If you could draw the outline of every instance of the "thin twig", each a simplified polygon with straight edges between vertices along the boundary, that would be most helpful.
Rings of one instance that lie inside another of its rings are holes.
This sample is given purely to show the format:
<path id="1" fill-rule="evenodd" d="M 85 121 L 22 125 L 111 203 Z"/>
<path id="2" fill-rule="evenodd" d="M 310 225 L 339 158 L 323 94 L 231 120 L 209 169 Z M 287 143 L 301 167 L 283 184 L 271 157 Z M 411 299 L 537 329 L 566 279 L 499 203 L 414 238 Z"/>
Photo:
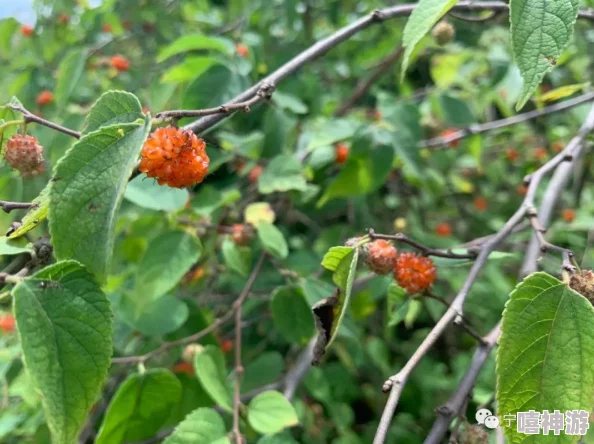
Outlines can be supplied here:
<path id="1" fill-rule="evenodd" d="M 214 331 L 218 328 L 232 319 L 236 311 L 241 305 L 247 297 L 257 277 L 261 270 L 266 254 L 263 252 L 258 261 L 254 267 L 239 296 L 232 305 L 230 310 L 224 315 L 214 321 L 211 325 L 200 331 L 190 336 L 173 341 L 163 343 L 162 345 L 148 353 L 141 355 L 115 358 L 111 359 L 113 364 L 134 364 L 143 363 L 149 359 L 162 353 L 171 348 L 195 342 Z"/>
<path id="2" fill-rule="evenodd" d="M 400 46 L 381 61 L 375 70 L 370 76 L 359 81 L 351 95 L 338 107 L 334 114 L 334 115 L 338 117 L 346 115 L 359 100 L 366 95 L 373 84 L 386 73 L 401 56 L 403 52 L 403 47 Z"/>
<path id="3" fill-rule="evenodd" d="M 419 147 L 435 147 L 442 146 L 469 136 L 513 125 L 538 118 L 539 117 L 563 111 L 588 102 L 594 100 L 594 92 L 590 92 L 578 97 L 551 105 L 542 109 L 535 110 L 507 118 L 482 124 L 474 124 L 459 130 L 446 137 L 438 137 L 420 142 Z"/>
<path id="4" fill-rule="evenodd" d="M 276 87 L 286 78 L 298 70 L 303 66 L 318 58 L 359 32 L 375 24 L 381 23 L 386 20 L 409 15 L 419 4 L 413 3 L 394 6 L 377 10 L 338 30 L 329 36 L 315 43 L 300 53 L 259 82 L 232 99 L 229 103 L 233 104 L 243 102 L 253 97 L 264 84 L 270 84 Z M 507 11 L 509 7 L 508 3 L 501 1 L 486 1 L 476 2 L 472 0 L 464 0 L 457 3 L 452 9 L 456 11 L 481 11 L 485 10 L 498 11 Z M 220 121 L 226 118 L 227 114 L 217 114 L 203 117 L 187 125 L 184 129 L 190 129 L 197 133 L 201 133 L 212 127 Z M 581 9 L 578 15 L 582 19 L 594 20 L 594 9 Z"/>
<path id="5" fill-rule="evenodd" d="M 19 104 L 10 104 L 9 107 L 15 111 L 22 112 L 25 123 L 37 123 L 68 135 L 74 137 L 78 139 L 81 137 L 81 132 L 75 131 L 42 118 L 32 113 L 25 108 Z"/>
<path id="6" fill-rule="evenodd" d="M 405 243 L 412 246 L 422 252 L 423 256 L 431 256 L 454 259 L 473 259 L 477 257 L 477 253 L 470 251 L 467 253 L 455 253 L 450 250 L 443 250 L 431 248 L 409 238 L 405 235 L 401 233 L 393 234 L 395 235 L 377 234 L 373 229 L 369 229 L 368 233 L 371 240 L 379 239 L 390 240 L 397 242 Z"/>
<path id="7" fill-rule="evenodd" d="M 571 273 L 575 272 L 576 268 L 573 264 L 572 261 L 574 254 L 570 249 L 565 248 L 552 244 L 546 240 L 544 234 L 546 230 L 539 221 L 537 211 L 534 207 L 527 211 L 527 217 L 531 224 L 535 235 L 540 246 L 540 250 L 544 253 L 548 251 L 553 251 L 562 255 L 562 268 L 566 271 Z"/>
<path id="8" fill-rule="evenodd" d="M 0 206 L 4 212 L 9 213 L 14 210 L 23 209 L 29 209 L 37 207 L 38 205 L 37 203 L 29 202 L 18 202 L 4 201 L 0 200 Z"/>
<path id="9" fill-rule="evenodd" d="M 561 166 L 552 159 L 534 173 L 531 178 L 526 195 L 522 204 L 497 233 L 480 247 L 480 251 L 464 283 L 448 309 L 401 370 L 386 381 L 383 387 L 384 391 L 391 391 L 382 416 L 373 443 L 378 444 L 384 443 L 391 422 L 403 388 L 412 372 L 421 360 L 452 321 L 459 321 L 464 303 L 471 289 L 488 260 L 489 256 L 501 242 L 511 234 L 513 230 L 526 216 L 529 210 L 534 207 L 534 200 L 537 189 L 544 176 L 554 169 Z M 580 130 L 580 134 L 586 134 L 594 129 L 594 106 Z M 563 160 L 573 164 L 575 157 L 575 149 L 571 143 L 560 154 Z"/>

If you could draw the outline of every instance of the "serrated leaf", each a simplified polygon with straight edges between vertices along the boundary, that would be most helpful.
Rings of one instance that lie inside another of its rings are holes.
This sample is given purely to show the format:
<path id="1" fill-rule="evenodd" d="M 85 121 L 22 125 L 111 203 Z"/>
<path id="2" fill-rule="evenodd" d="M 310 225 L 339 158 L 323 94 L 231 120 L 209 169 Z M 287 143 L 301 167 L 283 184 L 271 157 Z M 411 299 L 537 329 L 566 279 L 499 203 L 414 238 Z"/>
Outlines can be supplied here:
<path id="1" fill-rule="evenodd" d="M 293 155 L 282 154 L 272 159 L 258 178 L 258 189 L 261 194 L 269 194 L 275 192 L 285 192 L 290 190 L 305 191 L 307 184 L 306 180 L 302 173 L 302 167 Z"/>
<path id="2" fill-rule="evenodd" d="M 157 181 L 143 176 L 139 176 L 128 183 L 124 196 L 129 201 L 141 207 L 154 210 L 169 211 L 182 210 L 189 199 L 189 193 L 187 189 L 173 188 L 158 185 Z"/>
<path id="3" fill-rule="evenodd" d="M 231 392 L 227 382 L 227 378 L 224 355 L 219 347 L 212 345 L 207 345 L 201 352 L 196 355 L 194 365 L 196 370 L 196 374 L 202 386 L 216 404 L 228 412 L 232 412 L 232 401 Z"/>
<path id="4" fill-rule="evenodd" d="M 55 99 L 57 104 L 62 108 L 67 103 L 84 70 L 87 55 L 86 50 L 76 49 L 67 53 L 58 66 L 58 70 L 55 91 Z"/>
<path id="5" fill-rule="evenodd" d="M 8 237 L 10 239 L 14 239 L 22 236 L 32 230 L 45 220 L 47 217 L 49 206 L 49 186 L 46 186 L 41 192 L 39 196 L 31 202 L 37 204 L 37 206 L 31 209 L 26 213 L 21 222 L 21 226 L 15 230 L 9 232 Z"/>
<path id="6" fill-rule="evenodd" d="M 405 26 L 403 33 L 403 46 L 405 50 L 402 61 L 401 78 L 403 78 L 408 67 L 408 63 L 411 55 L 416 46 L 420 41 L 443 16 L 456 4 L 456 0 L 420 0 L 411 14 Z"/>
<path id="7" fill-rule="evenodd" d="M 109 404 L 101 427 L 98 434 L 95 444 L 119 444 L 127 442 L 138 441 L 151 437 L 164 425 L 171 413 L 171 409 L 178 403 L 181 397 L 181 384 L 174 374 L 166 369 L 151 369 L 139 374 L 132 374 L 121 385 Z"/>
<path id="8" fill-rule="evenodd" d="M 227 238 L 223 241 L 222 248 L 223 257 L 227 266 L 228 267 L 243 276 L 247 276 L 250 271 L 251 260 L 250 249 L 247 247 L 243 247 L 237 246 L 231 239 Z"/>
<path id="9" fill-rule="evenodd" d="M 267 391 L 258 395 L 249 402 L 248 409 L 248 420 L 251 426 L 258 432 L 264 434 L 273 434 L 278 432 L 285 428 L 300 424 L 295 410 L 289 401 L 280 393 L 276 391 Z"/>
<path id="10" fill-rule="evenodd" d="M 216 441 L 219 444 L 226 444 L 230 442 L 226 435 L 225 423 L 222 418 L 215 410 L 208 408 L 198 408 L 186 416 L 184 420 L 178 424 L 173 432 L 162 444 L 211 444 Z"/>
<path id="11" fill-rule="evenodd" d="M 110 304 L 90 273 L 75 261 L 65 261 L 49 266 L 17 284 L 13 290 L 15 316 L 26 365 L 32 379 L 41 393 L 47 421 L 54 444 L 70 444 L 76 439 L 89 411 L 96 400 L 107 374 L 112 353 L 112 314 Z"/>
<path id="12" fill-rule="evenodd" d="M 273 293 L 270 306 L 272 317 L 277 330 L 282 334 L 287 341 L 302 344 L 307 342 L 315 333 L 314 322 L 311 311 L 307 304 L 301 287 L 294 285 L 277 287 Z"/>
<path id="13" fill-rule="evenodd" d="M 503 314 L 502 329 L 497 356 L 497 387 L 498 415 L 502 418 L 506 415 L 533 410 L 538 412 L 560 410 L 564 415 L 566 410 L 591 410 L 594 387 L 594 309 L 588 300 L 557 279 L 543 272 L 537 272 L 524 279 L 511 294 Z M 510 443 L 538 442 L 538 436 L 532 437 L 518 432 L 515 427 L 505 427 L 504 431 Z M 553 437 L 551 443 L 576 443 L 580 435 L 570 435 L 563 433 Z"/>
<path id="14" fill-rule="evenodd" d="M 173 288 L 198 260 L 202 252 L 202 246 L 198 238 L 184 231 L 171 231 L 163 234 L 152 240 L 144 254 L 137 270 L 133 295 L 135 300 L 147 304 L 165 294 Z"/>
<path id="15" fill-rule="evenodd" d="M 336 271 L 338 266 L 344 258 L 352 252 L 354 248 L 353 247 L 339 246 L 331 247 L 328 251 L 324 256 L 322 260 L 321 265 L 325 268 L 330 271 Z"/>
<path id="16" fill-rule="evenodd" d="M 209 36 L 202 34 L 191 34 L 180 37 L 162 50 L 160 52 L 157 58 L 157 64 L 177 54 L 184 52 L 198 50 L 212 50 L 227 54 L 232 54 L 234 50 L 233 43 L 227 39 L 220 37 Z"/>
<path id="17" fill-rule="evenodd" d="M 570 40 L 578 13 L 579 2 L 575 0 L 554 1 L 538 0 L 511 0 L 510 5 L 511 38 L 514 57 L 524 81 L 524 85 L 516 106 L 517 110 L 521 110 L 542 80 L 545 74 L 553 68 L 562 51 L 566 47 Z"/>
<path id="18" fill-rule="evenodd" d="M 265 222 L 260 222 L 256 227 L 258 236 L 263 247 L 266 251 L 277 258 L 284 259 L 288 256 L 288 246 L 283 234 L 276 226 Z"/>
<path id="19" fill-rule="evenodd" d="M 136 163 L 136 159 L 148 135 L 151 121 L 147 118 L 142 126 L 132 124 L 104 127 L 92 133 L 86 134 L 70 148 L 56 167 L 49 193 L 49 226 L 55 254 L 58 260 L 72 258 L 80 261 L 97 277 L 100 282 L 104 282 L 108 273 L 114 244 L 116 214 L 120 206 L 128 180 Z"/>
<path id="20" fill-rule="evenodd" d="M 0 256 L 7 255 L 15 255 L 23 253 L 29 253 L 33 252 L 33 248 L 26 239 L 19 239 L 13 240 L 3 235 L 0 239 Z"/>
<path id="21" fill-rule="evenodd" d="M 348 308 L 350 300 L 354 278 L 355 277 L 359 253 L 357 248 L 355 248 L 341 259 L 333 276 L 333 280 L 338 286 L 333 295 L 320 301 L 312 307 L 316 328 L 318 331 L 318 337 L 314 347 L 312 364 L 317 364 L 327 349 L 332 343 L 336 337 L 338 331 Z"/>
<path id="22" fill-rule="evenodd" d="M 265 202 L 257 202 L 247 205 L 244 211 L 244 219 L 246 223 L 256 226 L 261 222 L 270 223 L 270 224 L 274 223 L 276 216 L 274 211 L 269 203 Z"/>
<path id="23" fill-rule="evenodd" d="M 85 127 L 81 133 L 86 134 L 92 132 L 103 126 L 125 123 L 130 123 L 134 122 L 138 119 L 144 118 L 141 105 L 138 99 L 134 94 L 123 91 L 108 91 L 101 95 L 92 107 L 86 119 Z"/>

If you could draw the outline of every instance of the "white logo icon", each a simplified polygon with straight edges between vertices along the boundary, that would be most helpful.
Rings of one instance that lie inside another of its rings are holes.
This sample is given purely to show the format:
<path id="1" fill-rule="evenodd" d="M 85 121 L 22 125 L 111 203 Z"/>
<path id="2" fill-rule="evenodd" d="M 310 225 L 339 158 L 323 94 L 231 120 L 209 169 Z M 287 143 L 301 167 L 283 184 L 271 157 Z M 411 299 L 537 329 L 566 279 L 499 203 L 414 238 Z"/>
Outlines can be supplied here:
<path id="1" fill-rule="evenodd" d="M 485 426 L 490 429 L 496 429 L 499 425 L 499 418 L 495 416 L 489 416 L 485 418 L 484 423 Z"/>
<path id="2" fill-rule="evenodd" d="M 475 418 L 478 424 L 485 424 L 485 421 L 487 417 L 492 417 L 492 413 L 490 410 L 486 409 L 482 409 L 478 410 L 475 416 Z"/>

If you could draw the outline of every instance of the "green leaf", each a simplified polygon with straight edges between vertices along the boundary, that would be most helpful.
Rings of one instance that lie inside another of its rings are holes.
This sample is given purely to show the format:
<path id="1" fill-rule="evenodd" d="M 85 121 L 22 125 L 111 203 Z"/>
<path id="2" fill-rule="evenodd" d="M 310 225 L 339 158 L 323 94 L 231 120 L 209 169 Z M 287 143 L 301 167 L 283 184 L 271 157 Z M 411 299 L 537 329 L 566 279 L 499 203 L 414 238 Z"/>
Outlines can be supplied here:
<path id="1" fill-rule="evenodd" d="M 233 43 L 229 40 L 224 38 L 208 36 L 201 34 L 191 34 L 189 35 L 185 35 L 179 38 L 162 50 L 157 57 L 157 63 L 160 63 L 174 55 L 189 51 L 200 50 L 210 50 L 217 51 L 221 53 L 229 55 L 234 52 L 234 48 Z"/>
<path id="2" fill-rule="evenodd" d="M 281 231 L 275 226 L 269 223 L 264 222 L 260 222 L 256 227 L 259 238 L 265 250 L 277 258 L 284 259 L 288 256 L 288 245 Z"/>
<path id="3" fill-rule="evenodd" d="M 70 444 L 76 439 L 89 411 L 96 400 L 107 374 L 112 353 L 112 314 L 109 302 L 91 275 L 76 261 L 65 261 L 49 266 L 17 284 L 13 291 L 15 316 L 26 365 L 32 379 L 41 393 L 47 421 L 55 444 Z"/>
<path id="4" fill-rule="evenodd" d="M 228 102 L 242 91 L 245 85 L 244 79 L 224 65 L 214 65 L 197 77 L 184 91 L 182 107 L 185 109 L 196 109 L 216 107 Z"/>
<path id="5" fill-rule="evenodd" d="M 180 64 L 172 67 L 163 74 L 161 81 L 165 83 L 173 83 L 175 84 L 189 81 L 199 76 L 212 66 L 221 62 L 212 56 L 194 56 L 185 58 Z"/>
<path id="6" fill-rule="evenodd" d="M 297 97 L 291 94 L 284 93 L 278 90 L 274 91 L 273 102 L 283 109 L 286 109 L 296 114 L 305 114 L 308 112 L 308 108 L 306 104 Z"/>
<path id="7" fill-rule="evenodd" d="M 345 166 L 327 188 L 324 194 L 317 203 L 318 208 L 322 206 L 327 202 L 332 199 L 363 195 L 373 192 L 383 184 L 392 170 L 392 165 L 394 154 L 393 148 L 386 146 L 381 146 L 361 156 L 350 156 Z"/>
<path id="8" fill-rule="evenodd" d="M 250 249 L 247 247 L 243 247 L 237 246 L 231 239 L 227 238 L 223 241 L 222 248 L 223 257 L 227 266 L 228 267 L 243 276 L 247 276 L 249 274 L 251 267 L 251 258 Z"/>
<path id="9" fill-rule="evenodd" d="M 315 333 L 314 323 L 312 313 L 305 300 L 303 290 L 296 285 L 277 287 L 271 296 L 271 312 L 274 323 L 278 331 L 284 336 L 287 341 L 302 344 L 307 342 Z"/>
<path id="10" fill-rule="evenodd" d="M 320 301 L 312 307 L 316 328 L 318 331 L 318 336 L 313 353 L 313 364 L 317 364 L 327 349 L 333 342 L 343 320 L 349 305 L 354 278 L 355 277 L 359 253 L 357 248 L 355 248 L 341 259 L 336 268 L 333 279 L 338 286 L 334 294 Z"/>
<path id="11" fill-rule="evenodd" d="M 549 102 L 556 101 L 574 94 L 586 88 L 590 85 L 589 81 L 584 83 L 563 86 L 552 90 L 547 92 L 539 97 L 539 102 Z"/>
<path id="12" fill-rule="evenodd" d="M 0 20 L 0 53 L 7 55 L 10 54 L 12 47 L 12 39 L 14 34 L 19 27 L 19 23 L 14 17 L 8 17 Z"/>
<path id="13" fill-rule="evenodd" d="M 278 381 L 282 375 L 285 366 L 283 356 L 277 352 L 269 351 L 261 354 L 246 363 L 245 369 L 241 383 L 241 389 L 242 393 L 246 393 L 272 383 Z"/>
<path id="14" fill-rule="evenodd" d="M 198 379 L 205 390 L 217 405 L 228 412 L 232 412 L 232 401 L 231 392 L 227 382 L 227 378 L 224 355 L 219 347 L 212 345 L 207 345 L 204 350 L 196 355 L 194 365 Z"/>
<path id="15" fill-rule="evenodd" d="M 23 253 L 29 253 L 33 252 L 33 248 L 26 239 L 21 239 L 13 240 L 3 235 L 0 239 L 0 256 L 7 255 L 15 255 Z"/>
<path id="16" fill-rule="evenodd" d="M 337 142 L 346 140 L 354 135 L 359 124 L 346 119 L 318 119 L 311 124 L 306 130 L 303 136 L 306 142 L 306 151 L 311 151 L 316 148 L 331 145 Z"/>
<path id="17" fill-rule="evenodd" d="M 55 100 L 59 107 L 63 107 L 68 101 L 84 70 L 87 55 L 85 50 L 75 49 L 67 53 L 58 66 L 58 70 L 55 91 Z"/>
<path id="18" fill-rule="evenodd" d="M 126 323 L 136 330 L 147 336 L 162 336 L 166 334 L 177 330 L 188 319 L 189 311 L 187 304 L 178 298 L 168 295 L 163 295 L 146 306 L 145 301 L 138 301 L 126 295 L 122 299 L 119 308 L 119 314 Z"/>
<path id="19" fill-rule="evenodd" d="M 174 211 L 183 209 L 190 196 L 187 189 L 172 188 L 158 185 L 157 181 L 143 176 L 139 176 L 128 183 L 124 196 L 128 200 L 141 207 L 154 210 L 169 211 Z"/>
<path id="20" fill-rule="evenodd" d="M 289 401 L 280 393 L 276 391 L 266 391 L 256 396 L 248 405 L 248 420 L 251 426 L 258 432 L 264 434 L 273 434 L 278 432 L 285 428 L 293 426 L 299 423 L 295 410 Z"/>
<path id="21" fill-rule="evenodd" d="M 305 191 L 307 187 L 306 180 L 302 173 L 301 165 L 293 155 L 284 154 L 274 157 L 264 170 L 258 179 L 258 189 L 261 194 L 269 194 L 275 192 L 285 192 L 291 190 Z"/>
<path id="22" fill-rule="evenodd" d="M 33 203 L 37 204 L 37 206 L 29 210 L 22 219 L 20 227 L 8 234 L 8 239 L 14 239 L 22 236 L 32 230 L 45 220 L 47 217 L 49 206 L 49 186 L 46 186 L 41 192 L 38 197 L 33 200 Z"/>
<path id="23" fill-rule="evenodd" d="M 401 78 L 403 78 L 407 70 L 410 57 L 416 46 L 420 41 L 431 29 L 455 4 L 457 0 L 420 0 L 411 14 L 405 26 L 403 33 L 403 46 L 405 50 L 402 61 Z"/>
<path id="24" fill-rule="evenodd" d="M 181 397 L 181 384 L 174 374 L 166 369 L 151 369 L 139 374 L 133 374 L 124 381 L 110 402 L 96 440 L 94 444 L 119 444 L 132 441 L 139 441 L 151 437 L 164 425 L 171 413 L 172 409 Z"/>
<path id="25" fill-rule="evenodd" d="M 331 247 L 328 252 L 324 256 L 321 265 L 330 271 L 336 271 L 339 265 L 344 258 L 351 253 L 354 249 L 353 247 L 339 246 Z"/>
<path id="26" fill-rule="evenodd" d="M 268 202 L 255 202 L 247 205 L 244 211 L 244 219 L 246 223 L 256 226 L 262 222 L 273 224 L 276 218 L 275 213 L 271 206 Z"/>
<path id="27" fill-rule="evenodd" d="M 298 444 L 298 441 L 295 440 L 289 432 L 283 432 L 283 433 L 271 435 L 266 435 L 258 440 L 257 444 Z"/>
<path id="28" fill-rule="evenodd" d="M 191 413 L 177 426 L 173 432 L 162 444 L 211 444 L 216 441 L 219 444 L 226 444 L 230 442 L 226 435 L 225 423 L 221 417 L 215 410 L 208 408 L 198 408 Z"/>
<path id="29" fill-rule="evenodd" d="M 557 279 L 543 272 L 537 272 L 525 278 L 511 294 L 503 315 L 502 329 L 497 356 L 497 383 L 498 417 L 522 411 L 535 410 L 539 412 L 559 410 L 564 414 L 566 410 L 591 410 L 594 385 L 594 309 L 588 300 Z M 528 436 L 517 432 L 516 427 L 504 427 L 509 443 L 539 442 Z M 562 433 L 551 441 L 557 443 L 576 443 L 580 437 Z"/>
<path id="30" fill-rule="evenodd" d="M 97 130 L 101 127 L 125 123 L 132 123 L 139 119 L 143 119 L 142 108 L 138 98 L 133 94 L 123 91 L 108 91 L 101 95 L 92 107 L 86 119 L 85 126 L 82 133 L 86 134 Z"/>
<path id="31" fill-rule="evenodd" d="M 514 57 L 524 81 L 524 85 L 516 106 L 517 110 L 521 109 L 526 103 L 542 80 L 545 74 L 553 68 L 562 51 L 567 45 L 571 38 L 578 13 L 579 2 L 575 0 L 556 1 L 534 0 L 511 0 L 510 5 L 511 38 Z"/>
<path id="32" fill-rule="evenodd" d="M 202 247 L 198 238 L 184 231 L 171 231 L 161 235 L 151 241 L 139 265 L 135 280 L 134 297 L 137 301 L 143 301 L 147 304 L 157 299 L 171 290 L 199 258 L 202 252 Z"/>
<path id="33" fill-rule="evenodd" d="M 52 183 L 50 187 L 49 225 L 55 255 L 59 260 L 73 258 L 83 263 L 101 282 L 105 281 L 109 269 L 114 243 L 116 216 L 129 178 L 135 165 L 136 160 L 150 129 L 150 122 L 148 117 L 142 126 L 132 124 L 104 127 L 95 132 L 85 135 L 70 148 L 56 167 Z"/>

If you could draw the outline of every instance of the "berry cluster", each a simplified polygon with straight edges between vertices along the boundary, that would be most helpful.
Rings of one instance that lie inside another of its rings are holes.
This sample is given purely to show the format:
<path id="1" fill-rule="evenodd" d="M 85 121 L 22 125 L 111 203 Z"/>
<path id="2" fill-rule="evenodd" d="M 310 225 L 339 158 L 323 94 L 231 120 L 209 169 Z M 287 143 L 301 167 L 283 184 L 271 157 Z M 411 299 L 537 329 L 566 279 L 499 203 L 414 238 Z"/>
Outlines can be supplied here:
<path id="1" fill-rule="evenodd" d="M 44 171 L 43 148 L 35 137 L 27 135 L 14 134 L 7 142 L 4 152 L 4 157 L 7 163 L 10 167 L 19 171 L 23 177 L 28 177 L 36 175 Z"/>
<path id="2" fill-rule="evenodd" d="M 139 170 L 149 177 L 155 177 L 160 185 L 166 184 L 171 187 L 181 188 L 202 182 L 207 173 L 210 160 L 206 152 L 206 144 L 191 131 L 187 130 L 181 130 L 172 126 L 160 128 L 153 132 L 144 145 L 142 152 L 142 157 Z"/>
<path id="3" fill-rule="evenodd" d="M 400 286 L 406 290 L 410 294 L 418 293 L 430 287 L 436 279 L 436 271 L 432 259 L 409 252 L 397 254 L 397 249 L 386 240 L 378 239 L 366 245 L 364 253 L 366 264 L 370 270 L 378 274 L 385 275 L 392 271 L 394 278 Z"/>

